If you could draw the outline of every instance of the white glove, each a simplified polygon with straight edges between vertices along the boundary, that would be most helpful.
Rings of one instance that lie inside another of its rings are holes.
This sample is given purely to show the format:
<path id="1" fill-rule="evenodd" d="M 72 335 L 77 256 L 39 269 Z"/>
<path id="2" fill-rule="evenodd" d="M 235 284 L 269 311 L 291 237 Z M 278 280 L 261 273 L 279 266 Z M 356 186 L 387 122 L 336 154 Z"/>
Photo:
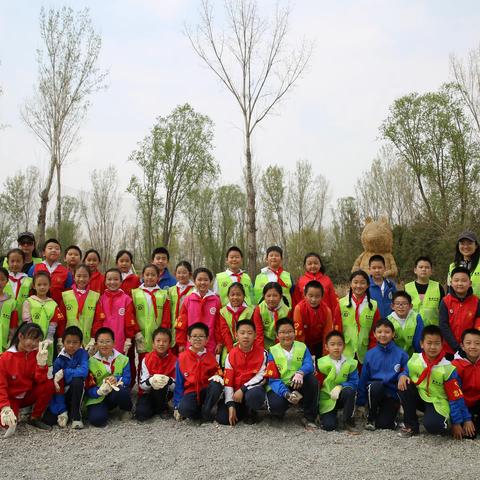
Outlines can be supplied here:
<path id="1" fill-rule="evenodd" d="M 63 340 L 60 338 L 58 338 L 57 341 L 57 352 L 60 353 L 63 348 Z"/>
<path id="2" fill-rule="evenodd" d="M 145 339 L 142 333 L 140 332 L 138 332 L 135 336 L 135 342 L 137 353 L 145 353 L 146 351 Z"/>
<path id="3" fill-rule="evenodd" d="M 112 389 L 118 392 L 120 389 L 119 387 L 124 385 L 122 378 L 121 376 L 120 378 L 115 384 L 111 384 Z"/>
<path id="4" fill-rule="evenodd" d="M 39 348 L 36 357 L 37 364 L 41 367 L 43 367 L 47 365 L 48 358 L 49 352 L 48 353 L 48 348 L 51 343 L 50 341 L 46 340 L 44 341 L 39 343 Z"/>
<path id="5" fill-rule="evenodd" d="M 64 374 L 63 369 L 61 369 L 54 375 L 54 379 L 53 379 L 56 391 L 59 392 L 61 389 L 59 382 L 64 378 Z"/>
<path id="6" fill-rule="evenodd" d="M 95 339 L 93 338 L 91 338 L 85 348 L 88 352 L 89 356 L 93 356 L 96 352 Z"/>
<path id="7" fill-rule="evenodd" d="M 286 394 L 285 398 L 292 404 L 295 405 L 297 405 L 303 397 L 298 391 L 294 390 L 294 391 L 290 393 L 290 392 Z"/>
<path id="8" fill-rule="evenodd" d="M 124 346 L 124 354 L 127 355 L 132 345 L 132 340 L 129 338 L 128 337 L 125 341 Z"/>
<path id="9" fill-rule="evenodd" d="M 338 400 L 343 387 L 340 385 L 338 385 L 334 387 L 331 392 L 330 395 L 331 400 L 337 401 Z"/>
<path id="10" fill-rule="evenodd" d="M 181 421 L 183 418 L 180 413 L 176 408 L 173 413 L 174 419 L 177 421 Z"/>
<path id="11" fill-rule="evenodd" d="M 0 416 L 1 425 L 11 428 L 16 426 L 17 422 L 17 418 L 14 413 L 10 406 L 6 406 L 1 409 Z"/>
<path id="12" fill-rule="evenodd" d="M 64 428 L 67 426 L 68 420 L 68 413 L 66 412 L 62 412 L 64 413 L 59 414 L 57 418 L 57 423 L 60 428 Z"/>
<path id="13" fill-rule="evenodd" d="M 303 374 L 299 372 L 298 372 L 292 377 L 291 384 L 292 388 L 297 389 L 302 387 L 303 385 Z"/>
<path id="14" fill-rule="evenodd" d="M 153 374 L 155 375 L 151 376 L 149 380 L 150 384 L 154 390 L 158 390 L 163 388 L 167 385 L 169 381 L 169 377 L 165 375 L 159 374 Z"/>
<path id="15" fill-rule="evenodd" d="M 111 385 L 104 380 L 101 386 L 98 388 L 97 393 L 100 396 L 105 396 L 111 393 L 113 389 Z"/>
<path id="16" fill-rule="evenodd" d="M 222 377 L 219 375 L 214 375 L 207 380 L 212 381 L 222 384 L 220 385 L 224 385 L 224 381 Z"/>

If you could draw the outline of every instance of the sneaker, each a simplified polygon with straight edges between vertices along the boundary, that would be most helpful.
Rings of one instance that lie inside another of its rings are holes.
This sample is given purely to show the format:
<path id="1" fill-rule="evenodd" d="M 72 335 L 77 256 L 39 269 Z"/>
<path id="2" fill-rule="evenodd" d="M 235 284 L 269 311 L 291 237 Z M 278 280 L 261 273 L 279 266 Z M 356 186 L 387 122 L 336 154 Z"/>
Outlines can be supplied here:
<path id="1" fill-rule="evenodd" d="M 120 411 L 120 413 L 119 417 L 120 421 L 126 421 L 131 419 L 132 417 L 131 412 L 129 411 Z"/>
<path id="2" fill-rule="evenodd" d="M 360 428 L 356 427 L 354 420 L 352 418 L 352 420 L 345 422 L 344 427 L 347 432 L 352 435 L 357 435 L 361 434 Z"/>
<path id="3" fill-rule="evenodd" d="M 369 421 L 368 420 L 364 427 L 365 430 L 370 431 L 375 431 L 376 429 L 375 424 L 373 422 Z"/>
<path id="4" fill-rule="evenodd" d="M 417 434 L 412 428 L 408 427 L 402 427 L 398 433 L 398 435 L 402 438 L 409 438 Z"/>
<path id="5" fill-rule="evenodd" d="M 59 414 L 57 418 L 57 423 L 60 428 L 65 428 L 68 422 L 68 413 L 66 412 L 62 412 L 64 413 Z"/>
<path id="6" fill-rule="evenodd" d="M 314 421 L 311 421 L 304 417 L 302 417 L 301 421 L 302 425 L 306 428 L 304 429 L 308 431 L 313 431 L 318 429 L 317 425 L 316 424 Z"/>
<path id="7" fill-rule="evenodd" d="M 84 428 L 84 425 L 82 421 L 80 420 L 78 421 L 72 421 L 71 428 L 75 430 L 80 430 Z"/>
<path id="8" fill-rule="evenodd" d="M 37 418 L 31 418 L 28 422 L 28 424 L 32 425 L 32 426 L 41 430 L 48 431 L 52 430 L 52 426 L 48 425 L 41 420 Z"/>

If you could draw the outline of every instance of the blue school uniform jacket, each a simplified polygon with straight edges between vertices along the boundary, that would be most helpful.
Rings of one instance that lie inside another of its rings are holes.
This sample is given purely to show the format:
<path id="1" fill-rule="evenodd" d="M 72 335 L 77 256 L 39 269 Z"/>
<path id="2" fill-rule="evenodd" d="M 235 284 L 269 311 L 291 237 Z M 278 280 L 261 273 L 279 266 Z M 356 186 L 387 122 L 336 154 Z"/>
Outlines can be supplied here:
<path id="1" fill-rule="evenodd" d="M 176 285 L 177 281 L 175 277 L 169 272 L 168 268 L 165 268 L 165 269 L 158 283 L 159 288 L 165 290 L 166 290 L 171 287 Z"/>
<path id="2" fill-rule="evenodd" d="M 392 296 L 395 291 L 396 293 L 396 286 L 394 282 L 388 279 L 384 279 L 384 290 L 382 296 L 382 291 L 381 287 L 377 285 L 374 281 L 370 275 L 370 285 L 369 290 L 371 299 L 375 300 L 377 303 L 377 307 L 379 311 L 381 318 L 386 318 L 392 311 L 391 305 L 392 303 Z"/>

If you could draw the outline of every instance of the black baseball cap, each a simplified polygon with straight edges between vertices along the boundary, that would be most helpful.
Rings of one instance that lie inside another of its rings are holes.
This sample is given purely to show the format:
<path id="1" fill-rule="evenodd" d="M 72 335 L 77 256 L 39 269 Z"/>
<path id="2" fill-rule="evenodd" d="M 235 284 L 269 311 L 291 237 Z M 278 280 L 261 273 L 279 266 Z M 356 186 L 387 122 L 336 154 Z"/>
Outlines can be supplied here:
<path id="1" fill-rule="evenodd" d="M 21 243 L 21 240 L 29 240 L 33 242 L 34 243 L 36 242 L 34 234 L 30 232 L 23 232 L 18 235 L 17 242 Z"/>
<path id="2" fill-rule="evenodd" d="M 466 239 L 476 243 L 478 243 L 477 237 L 476 236 L 473 232 L 469 231 L 464 231 L 458 236 L 458 240 L 456 241 L 460 242 L 462 239 Z"/>

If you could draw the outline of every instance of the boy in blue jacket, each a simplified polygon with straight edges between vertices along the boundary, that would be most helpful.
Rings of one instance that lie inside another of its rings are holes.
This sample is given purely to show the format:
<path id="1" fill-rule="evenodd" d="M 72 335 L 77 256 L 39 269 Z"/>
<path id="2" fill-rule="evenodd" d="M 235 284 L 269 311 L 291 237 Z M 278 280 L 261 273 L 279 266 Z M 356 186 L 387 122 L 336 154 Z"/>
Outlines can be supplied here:
<path id="1" fill-rule="evenodd" d="M 394 292 L 396 292 L 396 287 L 394 282 L 388 279 L 384 278 L 386 269 L 384 257 L 380 255 L 373 255 L 369 260 L 370 288 L 369 286 L 370 297 L 377 302 L 377 307 L 380 313 L 380 318 L 386 318 L 392 311 L 392 297 Z"/>
<path id="2" fill-rule="evenodd" d="M 67 327 L 62 338 L 63 344 L 63 348 L 54 362 L 53 367 L 54 383 L 56 391 L 44 416 L 44 422 L 50 425 L 58 424 L 59 427 L 64 428 L 67 424 L 70 417 L 72 422 L 72 429 L 82 429 L 83 425 L 81 413 L 81 407 L 84 391 L 85 381 L 88 374 L 88 366 L 89 356 L 87 351 L 82 348 L 83 336 L 82 331 L 76 326 Z"/>
<path id="3" fill-rule="evenodd" d="M 400 405 L 397 390 L 399 374 L 406 369 L 409 357 L 406 352 L 394 343 L 395 328 L 389 319 L 382 319 L 376 324 L 374 334 L 378 344 L 366 353 L 360 377 L 357 405 L 361 406 L 365 405 L 368 398 L 368 415 L 365 429 L 372 431 L 376 429 L 395 429 L 395 421 Z"/>
<path id="4" fill-rule="evenodd" d="M 304 343 L 295 341 L 295 329 L 292 321 L 286 317 L 278 320 L 275 327 L 279 343 L 271 347 L 268 355 L 266 377 L 268 381 L 269 390 L 267 394 L 268 407 L 271 414 L 278 418 L 282 417 L 291 405 L 297 405 L 303 397 L 304 416 L 302 422 L 307 430 L 317 429 L 315 422 L 318 412 L 318 382 L 314 374 L 314 367 L 312 357 L 308 349 Z"/>

